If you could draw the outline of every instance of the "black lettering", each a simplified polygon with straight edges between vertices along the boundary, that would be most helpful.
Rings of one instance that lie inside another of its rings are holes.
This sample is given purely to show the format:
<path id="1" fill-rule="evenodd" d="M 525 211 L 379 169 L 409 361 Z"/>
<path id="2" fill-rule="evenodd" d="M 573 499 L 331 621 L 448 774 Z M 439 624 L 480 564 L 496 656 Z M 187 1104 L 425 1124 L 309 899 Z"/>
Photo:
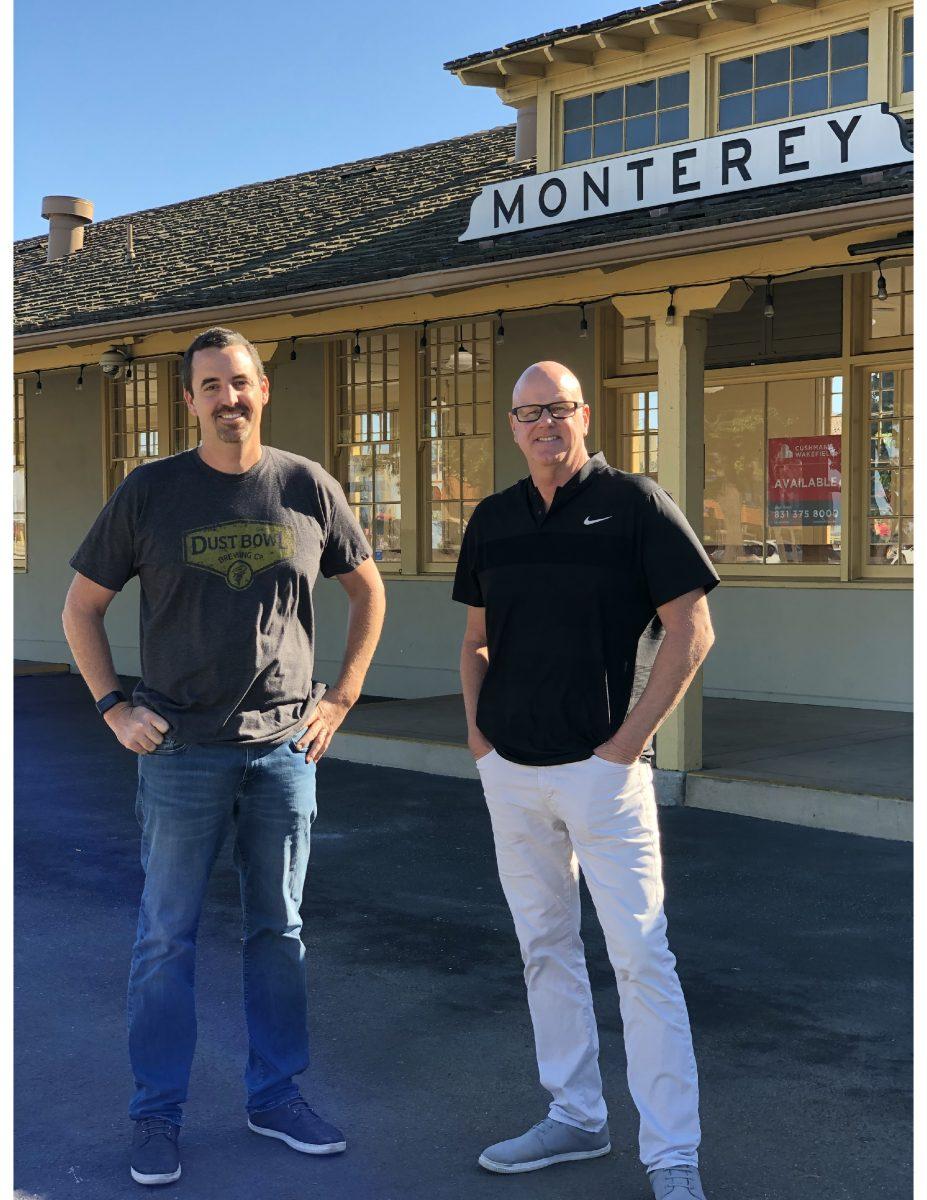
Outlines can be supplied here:
<path id="1" fill-rule="evenodd" d="M 558 216 L 565 206 L 567 197 L 567 192 L 565 184 L 559 178 L 555 177 L 546 181 L 540 190 L 538 197 L 538 205 L 544 215 L 548 217 Z M 552 189 L 557 190 L 559 194 L 559 202 L 549 207 L 546 200 L 547 194 Z"/>
<path id="2" fill-rule="evenodd" d="M 524 223 L 524 184 L 519 184 L 514 195 L 510 206 L 506 208 L 504 200 L 497 190 L 494 194 L 494 209 L 493 214 L 494 228 L 498 228 L 500 223 L 500 215 L 505 218 L 507 223 L 511 223 L 517 210 L 517 220 L 519 224 Z"/>
<path id="3" fill-rule="evenodd" d="M 807 161 L 788 163 L 787 158 L 796 153 L 796 147 L 792 145 L 790 139 L 804 136 L 806 126 L 802 125 L 781 130 L 779 134 L 779 174 L 791 173 L 807 169 L 811 164 Z"/>
<path id="4" fill-rule="evenodd" d="M 852 135 L 861 119 L 861 114 L 857 113 L 851 119 L 846 128 L 841 127 L 838 121 L 834 119 L 828 121 L 828 125 L 834 133 L 840 143 L 841 149 L 841 163 L 846 163 L 848 159 L 849 142 Z"/>
<path id="5" fill-rule="evenodd" d="M 601 187 L 596 182 L 588 170 L 583 173 L 583 210 L 587 212 L 589 208 L 590 192 L 594 193 L 597 199 L 604 205 L 609 205 L 609 169 L 606 165 L 602 170 Z"/>
<path id="6" fill-rule="evenodd" d="M 200 535 L 192 535 L 190 541 L 190 553 L 195 556 L 202 554 L 206 548 L 206 539 Z"/>
<path id="7" fill-rule="evenodd" d="M 683 178 L 687 173 L 687 169 L 684 164 L 684 160 L 695 158 L 698 152 L 697 147 L 693 147 L 673 152 L 673 194 L 700 190 L 702 184 L 698 181 L 686 183 L 681 182 Z"/>
<path id="8" fill-rule="evenodd" d="M 737 138 L 722 142 L 722 186 L 727 186 L 732 169 L 737 169 L 743 181 L 751 181 L 752 177 L 746 166 L 752 154 L 752 146 L 749 140 L 745 138 Z M 741 154 L 736 159 L 733 155 L 736 150 Z"/>
<path id="9" fill-rule="evenodd" d="M 639 203 L 644 200 L 644 186 L 643 173 L 646 168 L 652 166 L 654 162 L 653 156 L 630 161 L 626 165 L 626 170 L 636 172 L 637 176 L 636 198 Z"/>

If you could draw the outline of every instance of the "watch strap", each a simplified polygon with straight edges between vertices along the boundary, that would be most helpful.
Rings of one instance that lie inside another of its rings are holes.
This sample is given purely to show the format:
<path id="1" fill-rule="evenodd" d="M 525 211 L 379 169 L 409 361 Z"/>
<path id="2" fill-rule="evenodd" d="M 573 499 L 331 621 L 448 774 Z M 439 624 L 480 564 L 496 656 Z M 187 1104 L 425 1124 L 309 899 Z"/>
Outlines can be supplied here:
<path id="1" fill-rule="evenodd" d="M 127 698 L 123 692 L 119 690 L 113 690 L 94 703 L 99 714 L 102 716 L 117 704 L 127 701 Z"/>

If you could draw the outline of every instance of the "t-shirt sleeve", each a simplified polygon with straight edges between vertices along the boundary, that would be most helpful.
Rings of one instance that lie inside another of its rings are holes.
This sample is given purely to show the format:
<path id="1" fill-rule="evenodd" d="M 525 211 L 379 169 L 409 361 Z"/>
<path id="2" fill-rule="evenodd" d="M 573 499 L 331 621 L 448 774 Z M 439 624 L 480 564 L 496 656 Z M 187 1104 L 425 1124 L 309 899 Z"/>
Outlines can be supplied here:
<path id="1" fill-rule="evenodd" d="M 473 607 L 486 607 L 476 569 L 476 558 L 477 538 L 475 522 L 472 516 L 465 530 L 457 565 L 451 599 Z"/>
<path id="2" fill-rule="evenodd" d="M 73 569 L 99 585 L 114 591 L 120 591 L 137 570 L 135 546 L 135 536 L 140 498 L 137 483 L 130 475 L 117 488 L 97 518 L 81 544 L 69 561 Z"/>
<path id="3" fill-rule="evenodd" d="M 656 488 L 644 497 L 642 540 L 643 571 L 654 609 L 700 587 L 709 592 L 719 583 L 719 577 L 700 541 L 677 505 L 664 490 Z"/>
<path id="4" fill-rule="evenodd" d="M 341 486 L 334 478 L 328 476 L 321 485 L 329 517 L 326 541 L 320 560 L 320 568 L 324 577 L 329 578 L 351 572 L 372 556 L 372 549 L 347 501 Z"/>

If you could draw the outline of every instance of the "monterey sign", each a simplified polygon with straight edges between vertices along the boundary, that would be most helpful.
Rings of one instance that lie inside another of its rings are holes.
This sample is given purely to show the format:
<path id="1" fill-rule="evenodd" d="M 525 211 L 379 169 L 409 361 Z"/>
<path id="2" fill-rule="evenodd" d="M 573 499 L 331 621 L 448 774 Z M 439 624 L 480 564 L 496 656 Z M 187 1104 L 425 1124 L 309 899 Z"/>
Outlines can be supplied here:
<path id="1" fill-rule="evenodd" d="M 472 204 L 469 224 L 459 241 L 489 238 L 564 223 L 803 180 L 913 162 L 902 121 L 884 104 L 871 104 L 670 146 L 597 160 L 591 163 L 485 186 Z"/>

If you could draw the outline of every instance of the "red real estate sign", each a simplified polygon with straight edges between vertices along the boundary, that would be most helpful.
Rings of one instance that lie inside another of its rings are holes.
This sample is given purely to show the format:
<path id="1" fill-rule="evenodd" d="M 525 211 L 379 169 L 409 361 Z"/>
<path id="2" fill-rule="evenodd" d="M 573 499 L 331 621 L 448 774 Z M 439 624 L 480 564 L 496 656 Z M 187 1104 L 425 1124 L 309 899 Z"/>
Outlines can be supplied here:
<path id="1" fill-rule="evenodd" d="M 841 435 L 816 436 L 768 439 L 768 526 L 817 526 L 836 525 L 840 522 L 841 461 Z"/>

